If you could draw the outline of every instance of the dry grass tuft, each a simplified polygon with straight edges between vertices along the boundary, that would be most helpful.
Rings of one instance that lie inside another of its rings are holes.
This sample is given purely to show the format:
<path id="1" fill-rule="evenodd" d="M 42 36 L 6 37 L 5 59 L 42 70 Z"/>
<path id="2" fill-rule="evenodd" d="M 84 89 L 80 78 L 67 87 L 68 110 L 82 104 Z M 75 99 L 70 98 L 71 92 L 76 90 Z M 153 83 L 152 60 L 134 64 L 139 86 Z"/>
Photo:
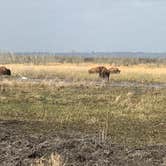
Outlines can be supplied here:
<path id="1" fill-rule="evenodd" d="M 63 166 L 61 157 L 60 156 L 60 155 L 55 152 L 54 152 L 52 153 L 50 154 L 52 155 L 41 157 L 43 158 L 37 159 L 35 160 L 33 164 L 30 165 L 33 166 Z"/>

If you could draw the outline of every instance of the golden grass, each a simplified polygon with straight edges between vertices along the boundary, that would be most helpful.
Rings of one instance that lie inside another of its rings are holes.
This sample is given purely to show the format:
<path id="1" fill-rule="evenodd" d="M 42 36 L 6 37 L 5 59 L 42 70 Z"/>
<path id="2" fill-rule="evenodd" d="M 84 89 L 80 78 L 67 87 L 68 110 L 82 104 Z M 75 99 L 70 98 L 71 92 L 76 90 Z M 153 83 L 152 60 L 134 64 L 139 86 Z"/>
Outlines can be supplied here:
<path id="1" fill-rule="evenodd" d="M 58 77 L 62 79 L 81 80 L 91 80 L 98 79 L 98 75 L 96 74 L 89 74 L 87 70 L 93 67 L 100 65 L 104 65 L 102 64 L 81 63 L 78 64 L 64 63 L 49 63 L 51 64 L 43 65 L 39 65 L 19 64 L 13 64 L 5 65 L 12 70 L 12 74 L 16 76 L 24 76 L 32 78 L 53 78 Z M 115 74 L 111 75 L 111 79 L 115 81 L 129 81 L 150 82 L 166 82 L 166 66 L 162 66 L 158 67 L 151 65 L 135 65 L 131 66 L 118 66 L 121 71 L 121 73 L 116 75 Z M 111 65 L 107 64 L 103 66 L 110 67 L 110 66 Z"/>
<path id="2" fill-rule="evenodd" d="M 53 152 L 50 156 L 46 156 L 45 158 L 45 156 L 39 159 L 36 159 L 32 165 L 30 166 L 46 166 L 46 165 L 50 166 L 48 165 L 53 166 L 63 166 L 61 156 L 55 152 Z"/>

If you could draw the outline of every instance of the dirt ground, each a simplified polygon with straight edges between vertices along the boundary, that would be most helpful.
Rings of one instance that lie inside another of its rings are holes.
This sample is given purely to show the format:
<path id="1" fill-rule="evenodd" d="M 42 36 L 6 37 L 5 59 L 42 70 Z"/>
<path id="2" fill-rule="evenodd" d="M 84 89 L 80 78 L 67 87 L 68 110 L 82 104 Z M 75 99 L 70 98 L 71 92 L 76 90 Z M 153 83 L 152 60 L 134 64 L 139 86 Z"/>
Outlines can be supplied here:
<path id="1" fill-rule="evenodd" d="M 98 134 L 89 135 L 87 134 L 74 131 L 61 131 L 47 130 L 47 132 L 43 132 L 42 128 L 47 127 L 41 122 L 34 122 L 10 121 L 0 121 L 0 166 L 24 166 L 31 165 L 35 160 L 40 158 L 44 156 L 48 156 L 55 152 L 60 155 L 61 160 L 63 165 L 78 166 L 90 166 L 94 165 L 99 166 L 166 166 L 166 145 L 158 145 L 130 148 L 120 145 L 114 144 L 108 138 L 103 141 Z"/>

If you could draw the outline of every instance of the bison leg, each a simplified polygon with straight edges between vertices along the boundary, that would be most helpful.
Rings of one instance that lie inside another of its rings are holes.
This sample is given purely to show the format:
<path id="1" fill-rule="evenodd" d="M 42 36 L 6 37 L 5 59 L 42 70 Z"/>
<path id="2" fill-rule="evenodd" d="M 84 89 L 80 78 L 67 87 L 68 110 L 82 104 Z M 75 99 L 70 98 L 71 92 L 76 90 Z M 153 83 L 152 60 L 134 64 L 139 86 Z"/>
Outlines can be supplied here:
<path id="1" fill-rule="evenodd" d="M 100 78 L 104 78 L 104 73 L 100 72 L 99 75 Z"/>
<path id="2" fill-rule="evenodd" d="M 108 83 L 109 82 L 110 74 L 108 72 L 107 78 Z"/>

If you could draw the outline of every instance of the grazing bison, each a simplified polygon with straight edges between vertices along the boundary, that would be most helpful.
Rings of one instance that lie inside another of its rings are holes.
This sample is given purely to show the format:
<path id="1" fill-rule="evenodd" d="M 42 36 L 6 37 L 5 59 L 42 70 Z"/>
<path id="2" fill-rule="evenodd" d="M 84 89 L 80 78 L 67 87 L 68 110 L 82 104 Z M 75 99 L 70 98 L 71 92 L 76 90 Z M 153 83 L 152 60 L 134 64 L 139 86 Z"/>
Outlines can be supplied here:
<path id="1" fill-rule="evenodd" d="M 105 80 L 105 78 L 109 81 L 110 74 L 117 74 L 121 72 L 117 67 L 112 67 L 108 69 L 106 67 L 102 66 L 97 66 L 99 67 L 95 67 L 88 70 L 88 71 L 90 74 L 93 73 L 98 73 L 99 75 L 99 77 L 104 78 Z"/>
<path id="2" fill-rule="evenodd" d="M 101 73 L 103 71 L 101 70 L 106 70 L 107 68 L 103 66 L 97 66 L 99 67 L 94 67 L 88 70 L 88 71 L 90 74 L 95 73 Z"/>
<path id="3" fill-rule="evenodd" d="M 117 74 L 121 72 L 117 67 L 112 67 L 107 70 L 109 70 L 111 74 Z"/>
<path id="4" fill-rule="evenodd" d="M 5 68 L 7 67 L 1 66 L 0 69 L 0 75 L 11 75 L 11 73 L 10 69 Z"/>
<path id="5" fill-rule="evenodd" d="M 99 77 L 103 78 L 107 78 L 109 81 L 110 72 L 106 67 L 102 66 L 97 66 L 99 67 L 95 67 L 88 70 L 88 71 L 90 74 L 94 73 L 98 73 L 99 75 Z"/>

